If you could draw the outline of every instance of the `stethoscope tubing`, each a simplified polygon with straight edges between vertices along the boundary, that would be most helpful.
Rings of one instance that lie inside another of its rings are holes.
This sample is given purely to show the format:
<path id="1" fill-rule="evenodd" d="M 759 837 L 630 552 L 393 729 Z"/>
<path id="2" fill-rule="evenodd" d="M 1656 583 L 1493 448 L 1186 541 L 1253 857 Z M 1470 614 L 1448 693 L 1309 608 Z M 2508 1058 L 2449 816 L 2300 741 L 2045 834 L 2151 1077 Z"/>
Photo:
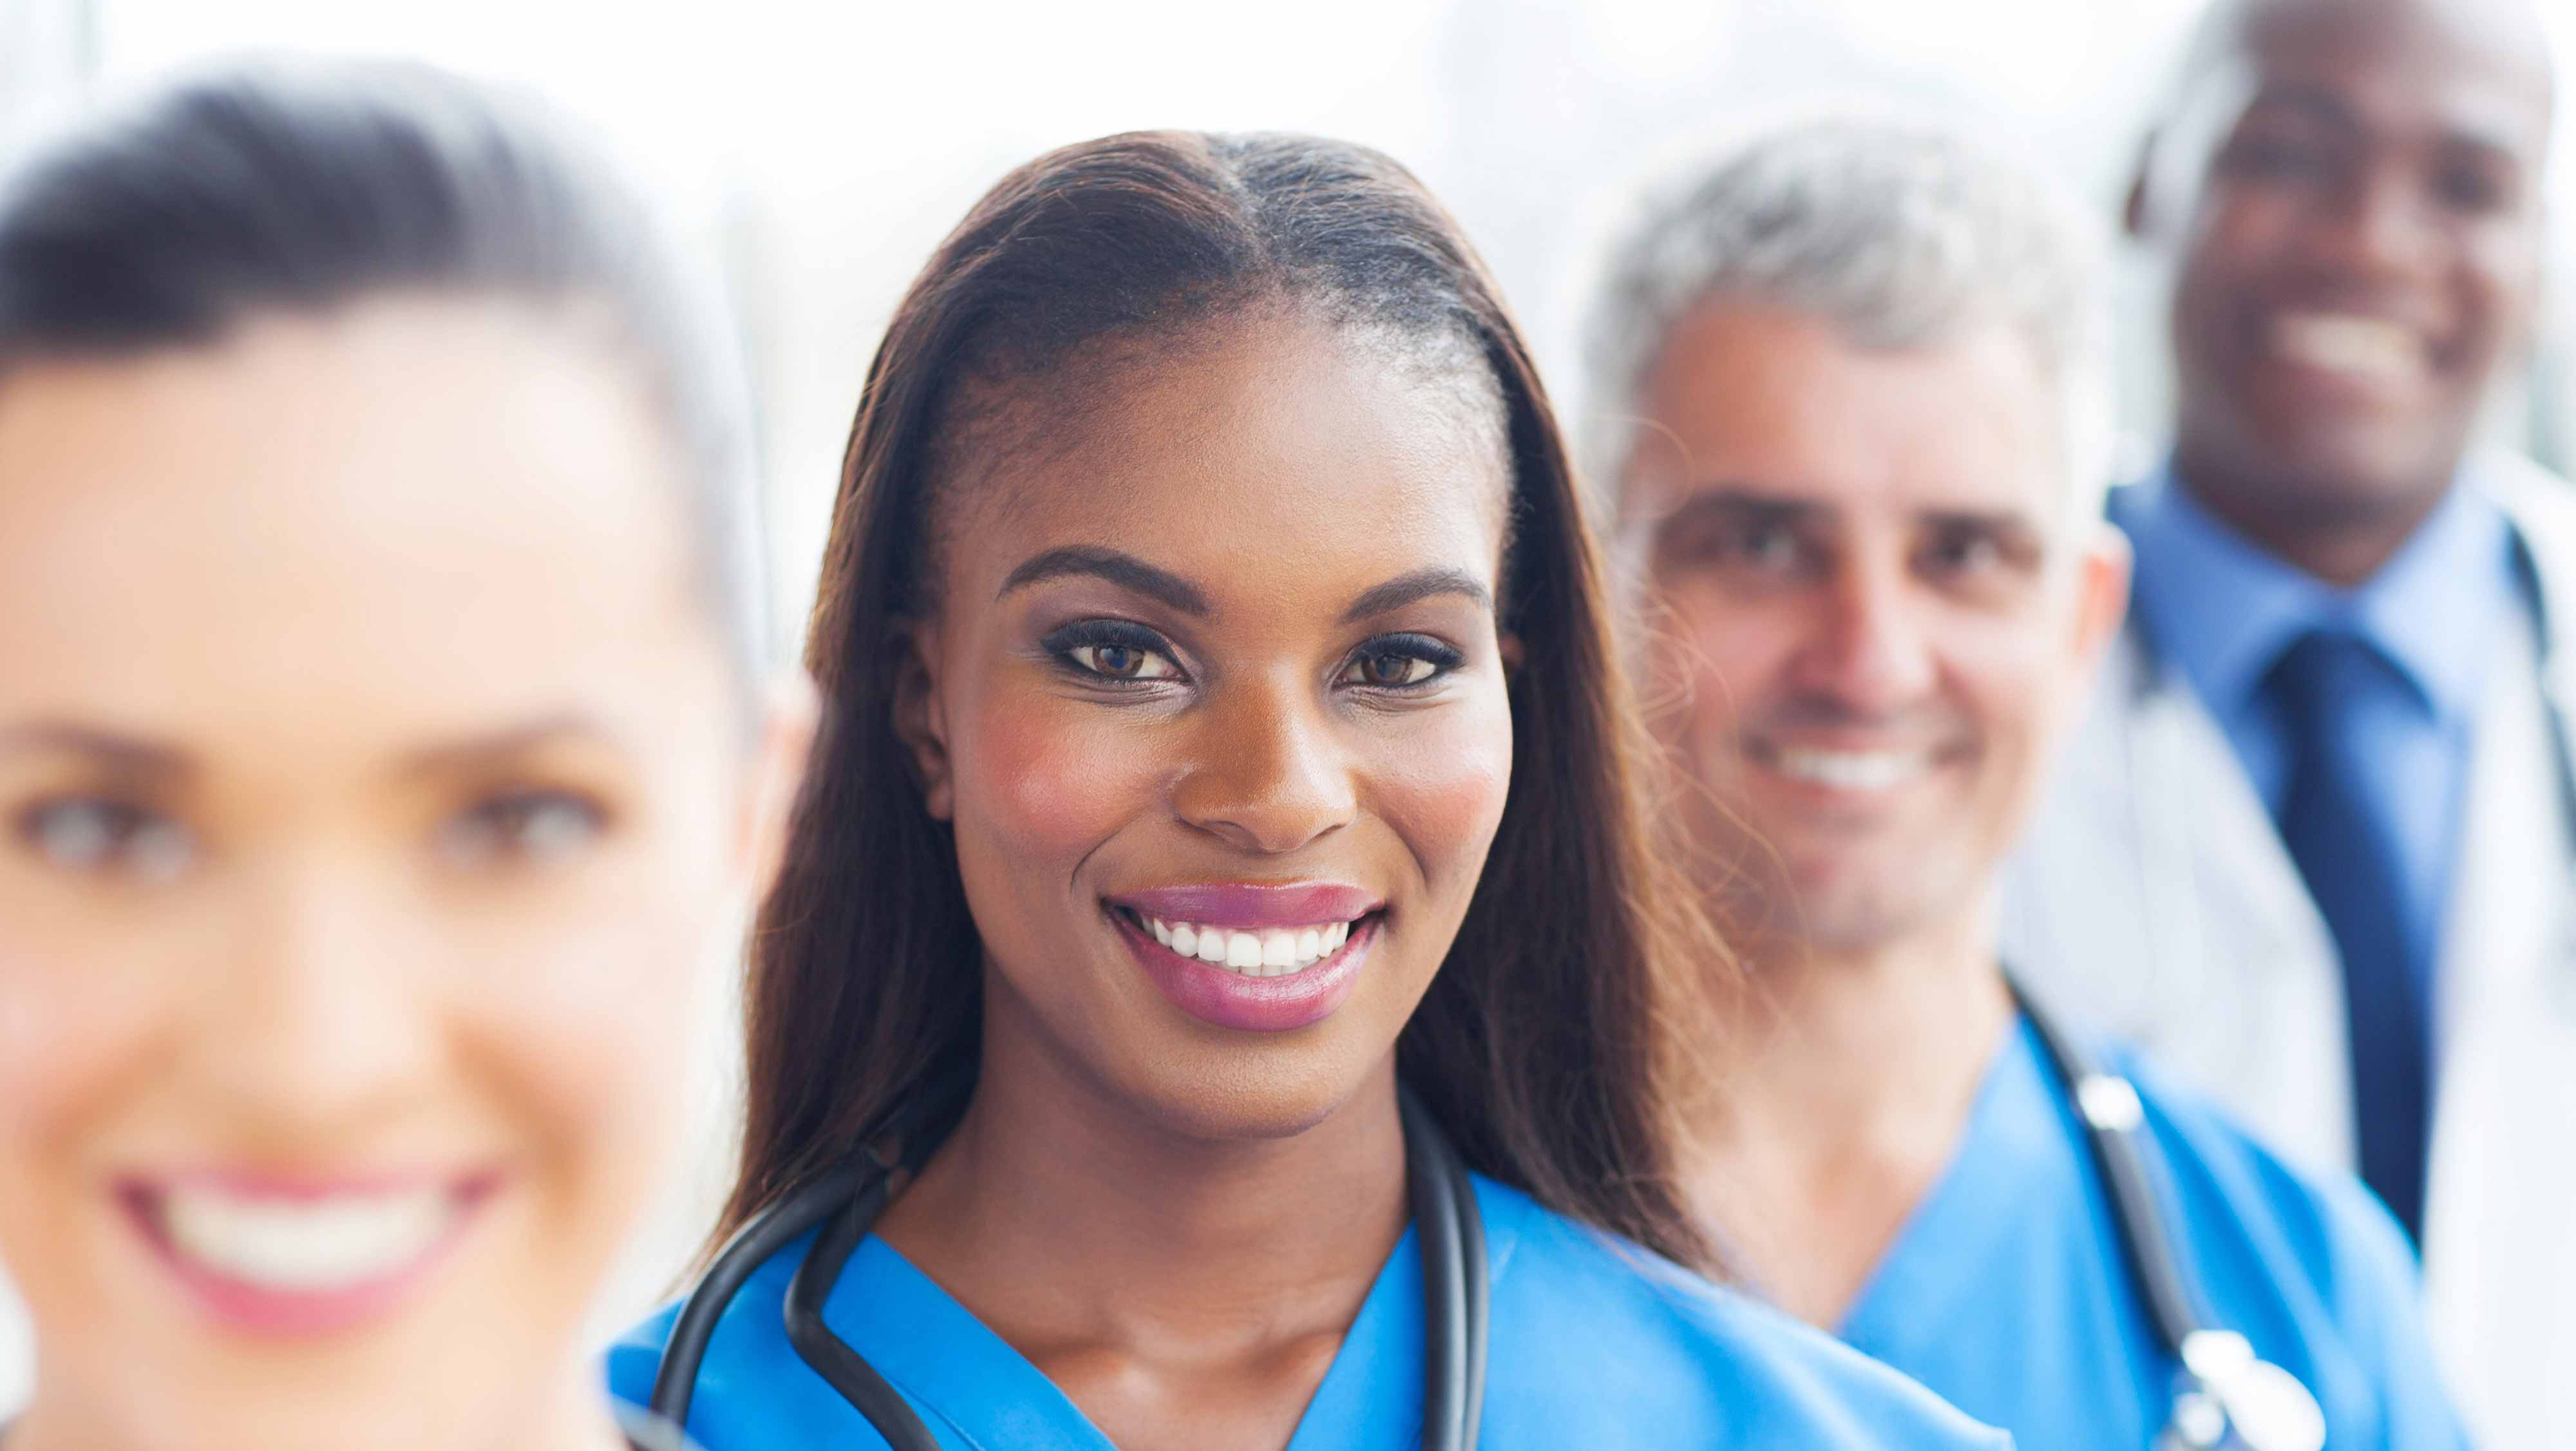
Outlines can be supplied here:
<path id="1" fill-rule="evenodd" d="M 798 1355 L 884 1437 L 892 1451 L 941 1451 L 938 1441 L 904 1397 L 824 1321 L 825 1306 L 846 1265 L 891 1197 L 892 1166 L 870 1154 L 864 1162 L 831 1170 L 765 1208 L 725 1245 L 681 1307 L 657 1368 L 649 1410 L 672 1426 L 685 1426 L 700 1365 L 722 1314 L 755 1270 L 799 1237 L 821 1227 L 789 1286 L 782 1310 L 788 1340 Z M 1482 1220 L 1467 1167 L 1434 1118 L 1409 1089 L 1399 1087 L 1399 1113 L 1406 1141 L 1408 1190 L 1424 1273 L 1425 1363 L 1422 1451 L 1471 1451 L 1480 1433 L 1491 1301 Z"/>
<path id="2" fill-rule="evenodd" d="M 2174 1246 L 2134 1130 L 2094 1122 L 2081 1104 L 2086 1083 L 2120 1077 L 2097 1066 L 2048 1013 L 2037 1006 L 2019 984 L 2007 980 L 2012 996 L 2037 1036 L 2054 1072 L 2076 1108 L 2090 1157 L 2106 1188 L 2123 1261 L 2164 1346 L 2179 1358 L 2188 1337 L 2209 1323 Z"/>

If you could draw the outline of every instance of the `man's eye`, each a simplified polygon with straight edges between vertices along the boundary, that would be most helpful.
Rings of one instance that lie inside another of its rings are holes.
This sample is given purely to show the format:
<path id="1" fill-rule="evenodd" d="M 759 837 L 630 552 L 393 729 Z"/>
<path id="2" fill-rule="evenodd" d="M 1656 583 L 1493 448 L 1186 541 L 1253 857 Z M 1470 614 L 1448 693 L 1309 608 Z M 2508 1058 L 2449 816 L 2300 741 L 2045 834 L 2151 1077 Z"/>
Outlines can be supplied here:
<path id="1" fill-rule="evenodd" d="M 545 790 L 513 792 L 482 801 L 447 822 L 439 831 L 440 852 L 459 865 L 481 865 L 507 860 L 541 863 L 559 861 L 592 844 L 605 830 L 608 814 L 596 803 L 569 792 Z"/>
<path id="2" fill-rule="evenodd" d="M 1793 532 L 1784 528 L 1763 528 L 1746 532 L 1740 539 L 1732 552 L 1745 561 L 1768 568 L 1786 568 L 1797 562 L 1798 542 Z"/>
<path id="3" fill-rule="evenodd" d="M 2498 210 L 2507 204 L 2512 194 L 2512 185 L 2481 168 L 2467 164 L 2443 167 L 2434 178 L 2434 191 L 2441 204 L 2454 211 L 2473 214 Z"/>
<path id="4" fill-rule="evenodd" d="M 108 798 L 72 797 L 42 802 L 19 815 L 17 834 L 35 854 L 51 866 L 67 871 L 125 874 L 144 881 L 168 881 L 184 873 L 197 859 L 197 841 L 185 826 L 148 808 Z"/>
<path id="5" fill-rule="evenodd" d="M 1096 675 L 1116 680 L 1150 680 L 1176 677 L 1178 673 L 1169 660 L 1155 651 L 1131 644 L 1113 643 L 1092 643 L 1072 646 L 1065 652 L 1079 667 Z"/>
<path id="6" fill-rule="evenodd" d="M 2006 562 L 2005 552 L 1999 543 L 1989 536 L 1977 534 L 1948 537 L 1935 542 L 1926 552 L 1926 562 L 1935 572 L 1957 574 L 1992 569 Z"/>

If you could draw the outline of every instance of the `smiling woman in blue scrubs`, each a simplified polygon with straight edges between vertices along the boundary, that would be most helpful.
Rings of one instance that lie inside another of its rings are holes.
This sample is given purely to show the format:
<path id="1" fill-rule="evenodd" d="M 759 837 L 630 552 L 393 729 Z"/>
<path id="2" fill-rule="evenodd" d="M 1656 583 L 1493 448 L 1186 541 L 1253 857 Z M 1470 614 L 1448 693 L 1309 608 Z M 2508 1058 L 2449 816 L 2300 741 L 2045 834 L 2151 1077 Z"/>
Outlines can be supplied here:
<path id="1" fill-rule="evenodd" d="M 832 717 L 757 948 L 750 995 L 748 1132 L 730 1232 L 870 1151 L 906 1165 L 870 1234 L 848 1215 L 772 1251 L 712 1326 L 686 1426 L 711 1451 L 886 1444 L 910 1417 L 943 1446 L 1413 1448 L 1456 1377 L 1431 1373 L 1436 1266 L 1491 1298 L 1480 1411 L 1484 1447 L 1942 1447 L 2002 1444 L 1889 1371 L 1675 1267 L 1705 1256 L 1668 1174 L 1657 981 L 1707 948 L 1663 907 L 1631 796 L 1628 731 L 1570 471 L 1524 348 L 1463 239 L 1413 178 L 1378 154 L 1328 141 L 1141 133 L 1048 154 L 1000 182 L 931 258 L 880 346 L 853 431 L 809 653 Z M 614 1388 L 643 1401 L 675 1322 L 664 1314 L 612 1353 Z M 1440 1184 L 1471 1194 L 1482 1253 L 1458 1253 Z M 891 1390 L 869 1419 L 815 1368 L 868 1392 L 860 1361 Z M 1441 1179 L 1443 1141 L 1476 1172 Z"/>
<path id="2" fill-rule="evenodd" d="M 1607 415 L 1646 419 L 1615 478 L 1621 558 L 1634 562 L 1656 730 L 1701 789 L 1673 799 L 1724 805 L 1679 823 L 1716 860 L 1751 864 L 1705 884 L 1740 929 L 1751 971 L 1720 997 L 1731 1095 L 1698 1120 L 1697 1200 L 1780 1302 L 2036 1447 L 2145 1448 L 2234 1412 L 2238 1441 L 2180 1441 L 2278 1451 L 2437 1451 L 2461 1439 L 2427 1351 L 2408 1255 L 2392 1222 L 2351 1179 L 2304 1177 L 2155 1076 L 2074 1037 L 2044 1038 L 1999 966 L 1996 886 L 2029 807 L 2121 617 L 2127 550 L 2105 519 L 2085 422 L 2106 414 L 2086 320 L 2095 293 L 2080 232 L 2039 180 L 1962 139 L 1882 121 L 1827 118 L 1762 134 L 1669 193 L 1621 245 L 1597 323 L 1631 363 L 1598 390 Z M 2185 1293 L 2156 1295 L 2153 1244 L 2160 1227 Z"/>

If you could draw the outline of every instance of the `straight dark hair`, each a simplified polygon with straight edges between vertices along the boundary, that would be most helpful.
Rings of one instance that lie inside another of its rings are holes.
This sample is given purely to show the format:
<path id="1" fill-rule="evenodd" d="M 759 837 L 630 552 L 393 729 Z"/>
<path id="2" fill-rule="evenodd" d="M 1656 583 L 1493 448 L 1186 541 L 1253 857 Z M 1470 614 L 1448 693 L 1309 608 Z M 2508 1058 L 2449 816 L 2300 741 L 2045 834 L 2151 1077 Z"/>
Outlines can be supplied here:
<path id="1" fill-rule="evenodd" d="M 1080 386 L 1062 365 L 1075 350 L 1105 346 L 1140 357 L 1192 327 L 1282 302 L 1400 341 L 1502 406 L 1513 494 L 1500 609 L 1526 655 L 1508 683 L 1516 762 L 1499 831 L 1455 943 L 1399 1042 L 1399 1073 L 1444 1123 L 1472 1167 L 1557 1209 L 1691 1265 L 1711 1258 L 1674 1185 L 1673 1066 L 1663 1011 L 1723 954 L 1649 850 L 1639 789 L 1645 757 L 1611 638 L 1604 585 L 1562 439 L 1523 339 L 1459 228 L 1407 170 L 1371 149 L 1308 137 L 1134 133 L 1068 146 L 1003 178 L 940 245 L 901 303 L 869 370 L 845 458 L 807 651 L 829 711 L 777 885 L 761 913 L 748 984 L 748 1110 L 740 1173 L 717 1238 L 903 1120 L 912 1146 L 943 1137 L 962 1111 L 980 1053 L 982 947 L 962 888 L 952 830 L 929 814 L 895 720 L 896 667 L 907 626 L 932 612 L 947 454 L 993 436 L 973 424 L 1020 389 L 1033 401 Z"/>

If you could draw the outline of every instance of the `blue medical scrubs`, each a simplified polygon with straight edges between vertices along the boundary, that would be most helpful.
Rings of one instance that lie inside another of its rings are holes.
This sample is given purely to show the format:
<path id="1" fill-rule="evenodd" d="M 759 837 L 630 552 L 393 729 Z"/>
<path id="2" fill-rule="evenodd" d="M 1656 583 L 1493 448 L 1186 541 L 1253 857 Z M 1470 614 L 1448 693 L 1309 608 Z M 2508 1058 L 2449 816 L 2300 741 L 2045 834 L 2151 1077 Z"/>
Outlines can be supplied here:
<path id="1" fill-rule="evenodd" d="M 1847 1342 L 1917 1379 L 1977 1419 L 2009 1429 L 2022 1447 L 2146 1449 L 2168 1421 L 2177 1371 L 2127 1274 L 2105 1184 L 2089 1158 L 2079 1121 L 2032 1028 L 2023 1022 L 1989 1071 L 1957 1155 L 1897 1238 L 1840 1329 Z M 2354 1179 L 2296 1173 L 2198 1099 L 2168 1086 L 2130 1056 L 2089 1044 L 2098 1061 L 2132 1079 L 2163 1166 L 2158 1187 L 2172 1235 L 2196 1271 L 2206 1314 L 2305 1383 L 2324 1409 L 2329 1451 L 2420 1451 L 2463 1446 L 2465 1437 L 2437 1380 L 2420 1313 L 2413 1259 L 2391 1217 Z"/>
<path id="2" fill-rule="evenodd" d="M 2003 1434 L 1975 1426 L 1919 1387 L 1820 1334 L 1543 1209 L 1525 1195 L 1478 1177 L 1492 1287 L 1489 1357 L 1480 1445 L 1486 1451 L 1633 1448 L 1949 1451 L 2010 1446 Z M 870 1237 L 853 1255 L 825 1308 L 825 1320 L 906 1396 L 945 1447 L 989 1451 L 1112 1451 L 1111 1443 L 1037 1369 L 883 1241 Z M 780 1319 L 784 1292 L 810 1241 L 798 1241 L 758 1270 L 723 1317 L 710 1344 L 687 1429 L 706 1451 L 884 1447 L 885 1443 L 787 1344 Z M 1413 1232 L 1409 1230 L 1378 1277 L 1290 1442 L 1290 1451 L 1410 1451 L 1419 1444 L 1423 1374 L 1422 1272 Z M 617 1396 L 645 1400 L 674 1311 L 641 1325 L 609 1353 L 608 1378 Z"/>

